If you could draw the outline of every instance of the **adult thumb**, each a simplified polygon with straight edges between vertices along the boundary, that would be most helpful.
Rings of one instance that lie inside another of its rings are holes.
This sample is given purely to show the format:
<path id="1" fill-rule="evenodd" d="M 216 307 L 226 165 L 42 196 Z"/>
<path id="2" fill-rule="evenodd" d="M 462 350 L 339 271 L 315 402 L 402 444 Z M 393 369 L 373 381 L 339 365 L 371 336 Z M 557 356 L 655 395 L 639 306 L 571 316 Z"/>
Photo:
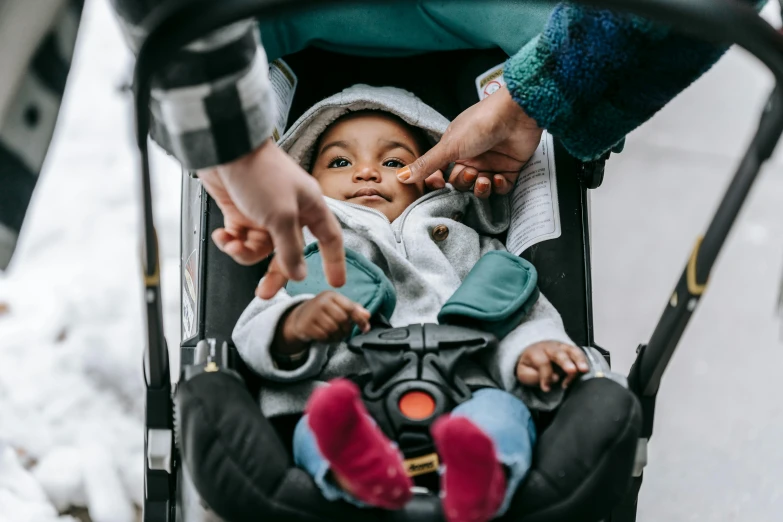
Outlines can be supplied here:
<path id="1" fill-rule="evenodd" d="M 397 176 L 400 181 L 407 184 L 422 181 L 439 170 L 444 170 L 449 164 L 458 160 L 458 152 L 456 148 L 450 147 L 449 142 L 442 140 L 426 153 L 407 166 L 397 171 Z"/>

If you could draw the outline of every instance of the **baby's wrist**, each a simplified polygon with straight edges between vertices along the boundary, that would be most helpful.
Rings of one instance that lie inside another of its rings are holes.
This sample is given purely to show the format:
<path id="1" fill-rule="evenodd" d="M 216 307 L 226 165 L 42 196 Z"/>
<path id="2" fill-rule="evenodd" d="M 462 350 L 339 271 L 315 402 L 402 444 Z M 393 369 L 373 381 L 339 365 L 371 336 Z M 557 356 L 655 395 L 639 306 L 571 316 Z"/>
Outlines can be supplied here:
<path id="1" fill-rule="evenodd" d="M 291 355 L 300 353 L 304 351 L 308 348 L 308 343 L 302 339 L 297 327 L 297 317 L 302 305 L 301 303 L 286 312 L 278 323 L 278 331 L 275 337 L 276 339 L 273 345 L 273 351 L 278 354 L 285 355 Z"/>

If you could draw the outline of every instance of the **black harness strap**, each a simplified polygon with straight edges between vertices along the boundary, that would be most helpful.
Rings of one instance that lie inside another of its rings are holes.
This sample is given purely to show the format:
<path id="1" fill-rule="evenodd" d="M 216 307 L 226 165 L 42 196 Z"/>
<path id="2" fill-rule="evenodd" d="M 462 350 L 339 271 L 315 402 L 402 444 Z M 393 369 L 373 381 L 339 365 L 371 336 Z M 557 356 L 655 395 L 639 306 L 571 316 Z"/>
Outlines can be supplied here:
<path id="1" fill-rule="evenodd" d="M 430 426 L 439 417 L 470 398 L 473 391 L 457 373 L 457 367 L 472 363 L 471 359 L 481 351 L 496 348 L 498 342 L 495 335 L 463 327 L 448 325 L 426 324 L 395 328 L 375 329 L 366 334 L 355 337 L 349 341 L 349 349 L 363 355 L 370 370 L 369 374 L 357 380 L 368 410 L 386 435 L 397 443 L 406 460 L 408 473 L 418 485 L 437 492 L 439 462 L 430 433 Z M 406 411 L 405 400 L 415 395 L 424 399 L 425 409 L 418 408 L 415 412 Z"/>

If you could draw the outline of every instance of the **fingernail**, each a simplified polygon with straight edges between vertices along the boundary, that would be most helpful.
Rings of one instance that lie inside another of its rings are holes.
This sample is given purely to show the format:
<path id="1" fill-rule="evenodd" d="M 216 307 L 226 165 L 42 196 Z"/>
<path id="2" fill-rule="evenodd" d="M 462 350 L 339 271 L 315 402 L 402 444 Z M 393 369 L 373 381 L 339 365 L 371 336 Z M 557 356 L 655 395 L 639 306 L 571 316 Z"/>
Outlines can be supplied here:
<path id="1" fill-rule="evenodd" d="M 477 190 L 480 192 L 485 192 L 489 189 L 490 185 L 489 179 L 485 178 L 480 178 L 476 183 Z"/>
<path id="2" fill-rule="evenodd" d="M 500 188 L 504 187 L 505 181 L 506 181 L 504 177 L 500 175 L 497 175 L 493 177 L 496 187 Z"/>
<path id="3" fill-rule="evenodd" d="M 478 175 L 477 173 L 472 172 L 468 172 L 463 174 L 463 178 L 466 183 L 473 183 L 476 179 Z"/>
<path id="4" fill-rule="evenodd" d="M 408 180 L 410 178 L 411 174 L 410 168 L 406 166 L 398 170 L 396 174 L 399 181 L 404 182 Z"/>

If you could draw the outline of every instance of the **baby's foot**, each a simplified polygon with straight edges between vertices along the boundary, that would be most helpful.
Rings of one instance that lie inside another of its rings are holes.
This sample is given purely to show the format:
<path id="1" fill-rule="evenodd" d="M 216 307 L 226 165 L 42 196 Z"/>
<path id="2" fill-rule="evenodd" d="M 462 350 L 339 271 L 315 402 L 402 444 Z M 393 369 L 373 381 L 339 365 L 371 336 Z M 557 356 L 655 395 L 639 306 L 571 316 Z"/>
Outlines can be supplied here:
<path id="1" fill-rule="evenodd" d="M 402 508 L 410 499 L 412 482 L 405 472 L 400 453 L 371 420 L 360 398 L 360 392 L 356 385 L 346 379 L 338 379 L 314 392 L 307 405 L 308 422 L 323 456 L 328 462 L 339 483 L 347 487 L 348 492 L 364 503 L 391 510 Z"/>
<path id="2" fill-rule="evenodd" d="M 494 518 L 504 498 L 506 487 L 506 480 L 502 466 L 497 458 L 493 441 L 479 428 L 468 419 L 463 417 L 454 417 L 446 415 L 436 421 L 431 430 L 437 449 L 445 469 L 441 482 L 442 503 L 446 520 L 450 522 L 484 522 Z"/>

